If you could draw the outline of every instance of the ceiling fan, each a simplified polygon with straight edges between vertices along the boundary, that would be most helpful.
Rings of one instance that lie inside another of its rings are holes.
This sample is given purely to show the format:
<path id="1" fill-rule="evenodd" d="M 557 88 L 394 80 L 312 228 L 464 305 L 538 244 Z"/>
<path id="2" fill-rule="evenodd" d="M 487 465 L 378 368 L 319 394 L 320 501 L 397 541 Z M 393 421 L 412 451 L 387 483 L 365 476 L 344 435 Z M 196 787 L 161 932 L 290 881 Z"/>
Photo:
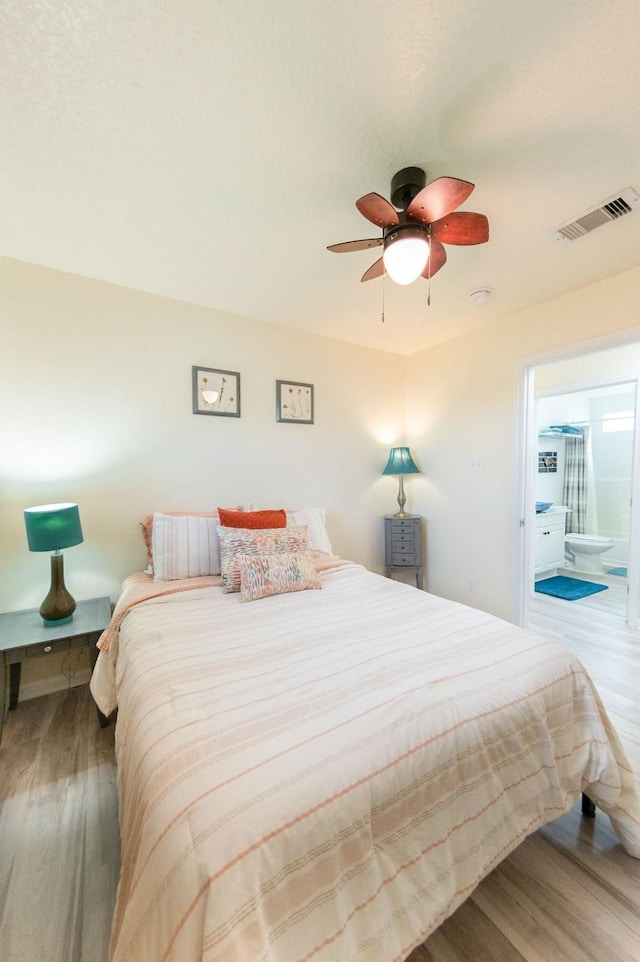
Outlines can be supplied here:
<path id="1" fill-rule="evenodd" d="M 419 167 L 407 167 L 397 172 L 391 180 L 391 203 L 375 192 L 360 197 L 355 205 L 363 216 L 382 230 L 382 236 L 330 245 L 327 249 L 339 253 L 363 250 L 379 246 L 384 248 L 383 256 L 373 263 L 361 277 L 362 282 L 381 276 L 386 272 L 397 284 L 409 284 L 421 276 L 431 279 L 448 259 L 443 244 L 472 245 L 488 242 L 489 227 L 486 215 L 470 212 L 456 212 L 457 208 L 469 197 L 475 185 L 466 181 L 446 176 L 438 178 L 427 185 L 425 172 Z"/>

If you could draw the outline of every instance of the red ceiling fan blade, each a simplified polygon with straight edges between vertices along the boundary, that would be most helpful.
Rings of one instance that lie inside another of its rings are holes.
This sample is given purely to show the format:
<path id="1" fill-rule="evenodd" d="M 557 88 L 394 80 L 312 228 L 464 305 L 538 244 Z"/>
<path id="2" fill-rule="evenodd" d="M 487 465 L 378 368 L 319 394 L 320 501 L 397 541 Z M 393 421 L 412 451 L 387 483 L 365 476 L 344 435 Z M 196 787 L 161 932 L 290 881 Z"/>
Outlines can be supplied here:
<path id="1" fill-rule="evenodd" d="M 341 253 L 346 252 L 358 251 L 382 245 L 383 241 L 382 237 L 377 238 L 365 239 L 341 243 L 329 246 L 326 248 L 330 251 Z"/>
<path id="2" fill-rule="evenodd" d="M 411 202 L 407 208 L 407 215 L 423 223 L 429 224 L 442 218 L 458 208 L 471 195 L 475 185 L 466 181 L 445 176 L 435 180 L 422 189 Z"/>
<path id="3" fill-rule="evenodd" d="M 489 238 L 489 229 L 488 220 L 485 215 L 471 212 L 459 212 L 448 214 L 431 225 L 432 236 L 443 243 L 458 245 L 473 245 L 487 242 Z"/>
<path id="4" fill-rule="evenodd" d="M 388 200 L 374 192 L 363 196 L 356 201 L 356 206 L 359 211 L 364 217 L 377 226 L 382 228 L 394 226 L 399 223 L 398 213 Z"/>
<path id="5" fill-rule="evenodd" d="M 381 256 L 377 261 L 375 261 L 361 277 L 361 283 L 378 277 L 383 275 L 385 269 L 383 259 Z"/>
<path id="6" fill-rule="evenodd" d="M 426 278 L 433 277 L 442 266 L 446 263 L 447 257 L 445 247 L 437 240 L 433 238 L 430 241 L 430 252 L 428 261 L 422 273 L 422 277 Z"/>

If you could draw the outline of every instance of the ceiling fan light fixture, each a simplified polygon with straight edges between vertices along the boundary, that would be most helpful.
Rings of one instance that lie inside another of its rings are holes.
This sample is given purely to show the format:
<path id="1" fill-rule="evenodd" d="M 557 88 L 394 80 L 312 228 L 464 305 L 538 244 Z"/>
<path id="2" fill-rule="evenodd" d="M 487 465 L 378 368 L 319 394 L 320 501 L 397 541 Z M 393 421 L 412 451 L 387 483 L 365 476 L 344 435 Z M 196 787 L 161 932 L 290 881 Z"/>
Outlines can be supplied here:
<path id="1" fill-rule="evenodd" d="M 356 200 L 356 207 L 365 219 L 382 231 L 382 236 L 330 245 L 329 250 L 338 253 L 360 251 L 383 244 L 383 254 L 362 274 L 361 283 L 387 275 L 397 284 L 408 285 L 422 276 L 430 283 L 432 278 L 448 261 L 444 244 L 467 246 L 485 243 L 489 240 L 489 222 L 484 214 L 458 210 L 475 188 L 471 182 L 448 176 L 442 176 L 426 185 L 426 173 L 420 168 L 411 167 L 400 170 L 391 180 L 391 202 L 375 192 L 369 192 Z"/>
<path id="2" fill-rule="evenodd" d="M 391 280 L 400 285 L 408 285 L 421 276 L 427 264 L 429 253 L 429 244 L 426 231 L 420 228 L 408 228 L 404 227 L 394 232 L 386 238 L 383 259 L 385 269 Z"/>

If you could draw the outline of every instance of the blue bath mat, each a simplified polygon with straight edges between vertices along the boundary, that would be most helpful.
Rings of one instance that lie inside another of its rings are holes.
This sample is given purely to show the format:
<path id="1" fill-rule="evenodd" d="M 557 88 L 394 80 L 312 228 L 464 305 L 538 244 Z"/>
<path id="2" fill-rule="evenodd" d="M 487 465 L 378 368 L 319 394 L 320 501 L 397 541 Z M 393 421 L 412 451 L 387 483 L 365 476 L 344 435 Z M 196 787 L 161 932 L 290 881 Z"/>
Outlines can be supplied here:
<path id="1" fill-rule="evenodd" d="M 620 576 L 625 577 L 627 576 L 627 567 L 623 566 L 608 569 L 606 573 Z"/>
<path id="2" fill-rule="evenodd" d="M 535 582 L 535 591 L 544 594 L 570 601 L 578 600 L 607 589 L 606 585 L 599 584 L 563 576 L 555 576 Z"/>

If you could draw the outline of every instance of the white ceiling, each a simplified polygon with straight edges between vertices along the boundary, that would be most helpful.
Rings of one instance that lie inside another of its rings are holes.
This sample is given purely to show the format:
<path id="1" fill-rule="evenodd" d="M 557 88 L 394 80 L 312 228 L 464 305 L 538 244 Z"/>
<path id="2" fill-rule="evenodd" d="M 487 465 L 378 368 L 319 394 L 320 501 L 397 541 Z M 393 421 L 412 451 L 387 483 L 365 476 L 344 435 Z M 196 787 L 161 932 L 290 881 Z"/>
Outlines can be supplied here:
<path id="1" fill-rule="evenodd" d="M 0 255 L 399 353 L 413 352 L 640 263 L 640 214 L 633 214 L 564 246 L 550 239 L 545 232 L 630 186 L 640 192 L 640 71 L 637 65 L 640 4 L 635 0 L 260 0 L 1 0 L 0 13 Z M 447 248 L 448 262 L 431 283 L 431 307 L 426 307 L 427 281 L 403 289 L 385 281 L 385 324 L 381 322 L 382 280 L 360 284 L 360 276 L 380 252 L 327 253 L 326 245 L 377 234 L 353 205 L 358 196 L 374 190 L 388 198 L 391 175 L 408 164 L 426 168 L 428 180 L 444 174 L 472 181 L 477 187 L 462 209 L 480 211 L 489 217 L 491 237 L 485 246 Z M 468 293 L 485 284 L 494 290 L 489 304 L 472 305 Z"/>

